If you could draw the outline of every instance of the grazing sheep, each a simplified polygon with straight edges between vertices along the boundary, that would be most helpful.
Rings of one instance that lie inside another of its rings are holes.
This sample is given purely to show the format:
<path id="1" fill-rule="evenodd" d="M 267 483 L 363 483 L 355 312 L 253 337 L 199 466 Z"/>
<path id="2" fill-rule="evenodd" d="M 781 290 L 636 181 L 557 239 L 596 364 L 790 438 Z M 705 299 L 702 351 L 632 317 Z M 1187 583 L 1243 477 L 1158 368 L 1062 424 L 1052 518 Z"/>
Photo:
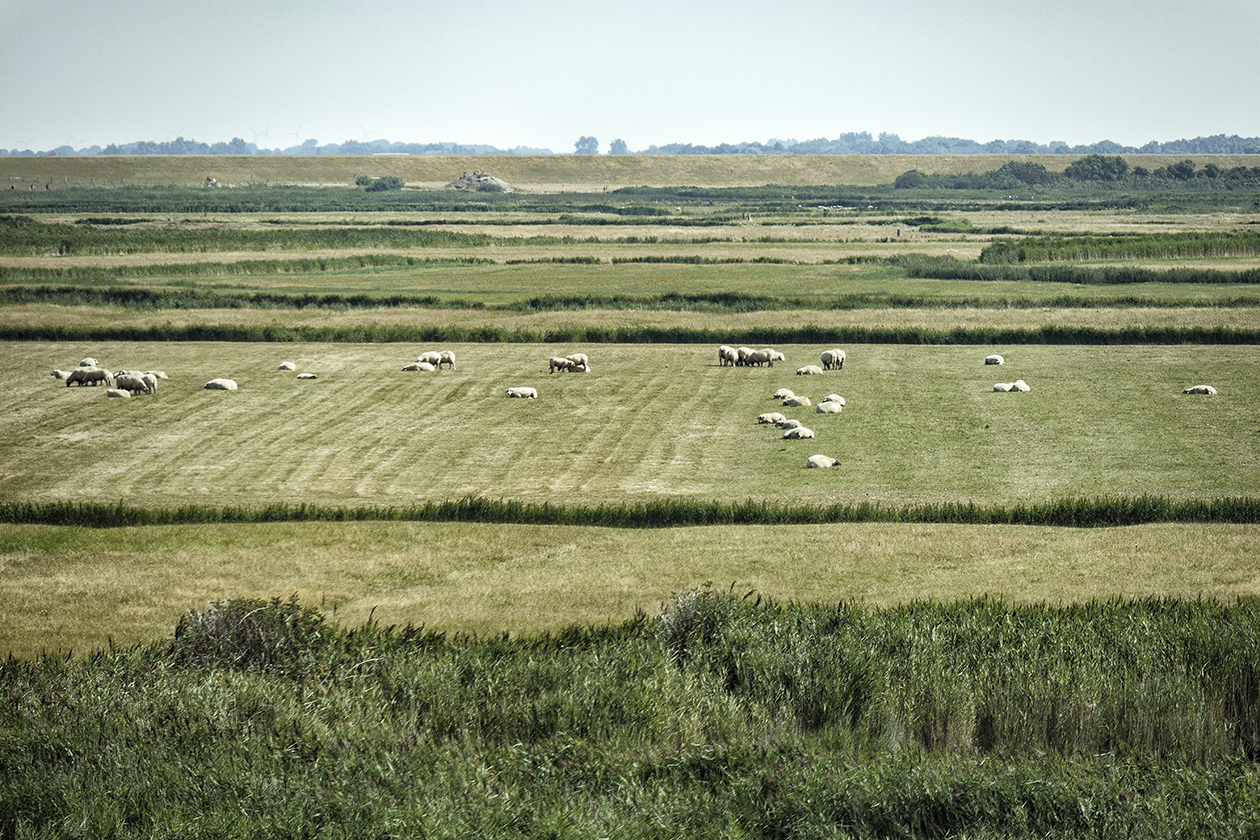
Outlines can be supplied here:
<path id="1" fill-rule="evenodd" d="M 774 412 L 760 414 L 757 419 L 758 424 L 776 424 L 781 422 L 786 419 L 782 413 L 775 412 Z"/>
<path id="2" fill-rule="evenodd" d="M 237 390 L 237 384 L 233 379 L 219 378 L 215 378 L 206 383 L 203 388 L 209 390 L 214 390 L 233 391 Z"/>
<path id="3" fill-rule="evenodd" d="M 51 373 L 53 377 L 59 380 L 63 380 L 67 379 L 70 375 L 71 371 L 66 371 L 58 369 L 54 369 Z"/>
<path id="4" fill-rule="evenodd" d="M 553 373 L 557 370 L 568 371 L 574 367 L 574 363 L 570 359 L 562 357 L 550 357 L 549 362 L 549 374 Z"/>
<path id="5" fill-rule="evenodd" d="M 109 386 L 113 379 L 113 375 L 107 370 L 97 367 L 80 367 L 70 372 L 65 381 L 68 388 L 72 383 L 81 386 L 85 384 L 95 385 L 103 383 Z"/>
<path id="6" fill-rule="evenodd" d="M 839 463 L 837 459 L 821 454 L 817 454 L 810 456 L 806 461 L 805 468 L 828 468 L 836 466 Z"/>
<path id="7" fill-rule="evenodd" d="M 781 352 L 768 348 L 766 348 L 770 354 L 770 360 L 771 364 L 776 361 L 785 361 L 786 359 L 785 355 Z"/>
<path id="8" fill-rule="evenodd" d="M 802 426 L 789 429 L 783 434 L 783 439 L 811 439 L 815 437 L 814 432 L 810 429 Z"/>
<path id="9" fill-rule="evenodd" d="M 796 395 L 784 400 L 782 404 L 785 406 L 794 407 L 808 407 L 812 405 L 811 401 L 807 396 Z"/>
<path id="10" fill-rule="evenodd" d="M 316 374 L 307 372 L 298 374 L 296 378 L 300 380 L 313 380 L 318 378 Z"/>
<path id="11" fill-rule="evenodd" d="M 446 350 L 439 352 L 439 361 L 436 366 L 440 370 L 444 364 L 449 365 L 452 370 L 456 369 L 455 358 L 453 351 Z"/>
<path id="12" fill-rule="evenodd" d="M 846 358 L 845 351 L 837 349 L 830 349 L 822 352 L 820 359 L 825 370 L 838 369 L 842 369 Z"/>
<path id="13" fill-rule="evenodd" d="M 736 362 L 736 366 L 744 366 L 748 364 L 747 359 L 751 354 L 755 352 L 752 348 L 745 347 L 741 347 L 736 350 L 737 357 Z"/>
<path id="14" fill-rule="evenodd" d="M 146 394 L 156 394 L 158 378 L 154 373 L 143 373 L 141 378 L 145 385 Z"/>
<path id="15" fill-rule="evenodd" d="M 803 375 L 819 375 L 823 373 L 823 369 L 816 365 L 807 365 L 796 370 L 796 375 L 800 376 Z"/>
<path id="16" fill-rule="evenodd" d="M 775 351 L 768 348 L 764 348 L 752 352 L 745 357 L 744 362 L 746 366 L 755 365 L 760 366 L 764 364 L 773 367 L 773 355 Z"/>
<path id="17" fill-rule="evenodd" d="M 509 387 L 507 390 L 507 396 L 517 398 L 537 398 L 537 392 L 535 388 L 529 387 Z"/>
<path id="18" fill-rule="evenodd" d="M 985 356 L 984 363 L 986 365 L 1004 365 L 1004 360 L 1003 356 L 995 354 Z"/>
<path id="19" fill-rule="evenodd" d="M 802 422 L 796 419 L 788 418 L 784 418 L 776 423 L 777 428 L 788 429 L 798 428 L 804 425 Z"/>
<path id="20" fill-rule="evenodd" d="M 735 348 L 724 345 L 718 348 L 718 352 L 719 366 L 734 366 L 738 361 L 738 354 Z"/>
<path id="21" fill-rule="evenodd" d="M 781 400 L 787 399 L 796 396 L 792 390 L 785 388 L 780 388 L 772 394 L 772 399 Z"/>
<path id="22" fill-rule="evenodd" d="M 282 371 L 291 371 L 296 370 L 296 364 L 290 361 L 284 361 L 280 363 L 280 364 L 278 369 Z"/>
<path id="23" fill-rule="evenodd" d="M 138 374 L 129 372 L 120 372 L 115 379 L 116 389 L 126 391 L 130 393 L 142 392 L 147 394 L 148 390 L 142 374 Z"/>
<path id="24" fill-rule="evenodd" d="M 575 353 L 567 356 L 566 358 L 574 363 L 574 365 L 589 368 L 590 364 L 587 354 L 581 353 Z"/>
<path id="25" fill-rule="evenodd" d="M 820 403 L 815 407 L 815 411 L 820 414 L 829 413 L 840 413 L 843 408 L 843 403 L 828 400 Z"/>
<path id="26" fill-rule="evenodd" d="M 436 351 L 428 351 L 417 357 L 416 362 L 421 362 L 433 365 L 436 367 L 441 362 L 441 354 Z"/>
<path id="27" fill-rule="evenodd" d="M 1195 385 L 1183 390 L 1183 394 L 1208 395 L 1216 395 L 1217 391 L 1213 386 L 1207 385 Z"/>
<path id="28" fill-rule="evenodd" d="M 130 398 L 132 393 L 128 390 L 122 389 L 111 388 L 106 390 L 106 396 L 112 398 Z"/>

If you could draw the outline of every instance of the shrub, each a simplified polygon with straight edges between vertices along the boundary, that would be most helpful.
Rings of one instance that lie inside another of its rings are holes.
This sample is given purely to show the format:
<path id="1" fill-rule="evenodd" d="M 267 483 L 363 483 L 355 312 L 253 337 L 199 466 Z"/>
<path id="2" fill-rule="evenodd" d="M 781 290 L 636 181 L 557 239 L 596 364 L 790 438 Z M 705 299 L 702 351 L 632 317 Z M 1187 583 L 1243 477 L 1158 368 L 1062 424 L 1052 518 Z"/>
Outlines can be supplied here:
<path id="1" fill-rule="evenodd" d="M 402 179 L 396 176 L 383 176 L 370 183 L 366 188 L 366 192 L 380 192 L 387 191 L 402 190 L 404 183 Z"/>
<path id="2" fill-rule="evenodd" d="M 212 603 L 203 611 L 191 610 L 179 619 L 169 651 L 170 658 L 180 664 L 202 667 L 225 667 L 244 670 L 253 669 L 265 670 L 277 666 L 296 666 L 311 653 L 326 646 L 333 633 L 318 610 L 300 606 L 294 595 L 287 603 L 274 598 L 270 601 L 238 598 Z"/>

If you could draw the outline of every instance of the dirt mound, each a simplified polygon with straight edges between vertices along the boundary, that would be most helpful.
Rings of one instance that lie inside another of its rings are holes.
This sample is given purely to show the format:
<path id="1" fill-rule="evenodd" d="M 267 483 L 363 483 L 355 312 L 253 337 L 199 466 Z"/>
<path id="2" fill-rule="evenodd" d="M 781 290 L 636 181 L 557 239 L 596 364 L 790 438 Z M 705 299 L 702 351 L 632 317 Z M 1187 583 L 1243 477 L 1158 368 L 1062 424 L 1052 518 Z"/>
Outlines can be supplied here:
<path id="1" fill-rule="evenodd" d="M 502 192 L 509 193 L 515 191 L 508 183 L 479 170 L 470 174 L 466 172 L 458 179 L 446 185 L 445 189 L 489 192 Z"/>

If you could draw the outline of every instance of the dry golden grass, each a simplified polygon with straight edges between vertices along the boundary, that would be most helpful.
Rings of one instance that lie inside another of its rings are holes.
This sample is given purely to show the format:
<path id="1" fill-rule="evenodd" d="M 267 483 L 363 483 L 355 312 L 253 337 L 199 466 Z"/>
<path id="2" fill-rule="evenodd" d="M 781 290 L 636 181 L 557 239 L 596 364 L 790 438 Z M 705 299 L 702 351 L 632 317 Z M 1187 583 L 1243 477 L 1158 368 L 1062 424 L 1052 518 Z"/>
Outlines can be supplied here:
<path id="1" fill-rule="evenodd" d="M 900 174 L 914 168 L 929 174 L 957 174 L 995 170 L 1008 160 L 1029 160 L 1059 172 L 1079 156 L 945 155 L 780 155 L 582 156 L 561 154 L 545 156 L 509 156 L 459 157 L 437 156 L 297 157 L 252 156 L 248 157 L 10 157 L 0 159 L 0 178 L 15 182 L 61 183 L 74 186 L 106 183 L 199 185 L 211 174 L 224 186 L 256 184 L 351 184 L 356 175 L 393 175 L 416 187 L 439 188 L 474 169 L 485 171 L 522 190 L 544 192 L 601 192 L 628 186 L 686 186 L 837 185 L 870 186 L 891 183 Z M 1200 167 L 1211 161 L 1224 168 L 1253 165 L 1251 156 L 1207 155 L 1176 156 L 1123 155 L 1131 165 L 1156 169 L 1190 156 Z"/>
<path id="2" fill-rule="evenodd" d="M 360 625 L 370 616 L 386 624 L 411 623 L 450 632 L 529 634 L 575 624 L 601 624 L 628 619 L 639 608 L 651 614 L 671 594 L 708 582 L 786 601 L 831 602 L 850 600 L 885 606 L 923 598 L 950 600 L 990 594 L 1016 602 L 1061 604 L 1119 597 L 1231 598 L 1260 596 L 1260 578 L 1254 560 L 1260 550 L 1260 526 L 1157 525 L 1103 529 L 984 526 L 866 525 L 712 527 L 657 530 L 411 523 L 287 523 L 250 525 L 125 528 L 107 531 L 0 525 L 0 651 L 29 657 L 43 650 L 84 652 L 113 642 L 127 645 L 169 637 L 180 614 L 224 597 L 297 597 L 307 605 L 319 605 L 349 627 Z"/>

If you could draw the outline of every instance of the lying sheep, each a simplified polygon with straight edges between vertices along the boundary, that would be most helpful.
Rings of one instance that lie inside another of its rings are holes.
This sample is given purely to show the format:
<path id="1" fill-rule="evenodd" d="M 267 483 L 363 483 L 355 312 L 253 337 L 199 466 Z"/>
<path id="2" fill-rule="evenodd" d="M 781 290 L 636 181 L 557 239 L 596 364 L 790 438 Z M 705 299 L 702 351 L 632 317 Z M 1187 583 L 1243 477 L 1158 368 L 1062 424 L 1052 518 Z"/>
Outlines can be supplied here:
<path id="1" fill-rule="evenodd" d="M 786 419 L 782 413 L 775 412 L 774 412 L 760 414 L 757 419 L 758 424 L 776 424 Z"/>
<path id="2" fill-rule="evenodd" d="M 1002 355 L 993 354 L 985 357 L 984 362 L 985 365 L 1004 365 L 1004 359 Z"/>
<path id="3" fill-rule="evenodd" d="M 124 389 L 111 388 L 106 390 L 106 396 L 112 398 L 131 398 L 131 392 Z"/>
<path id="4" fill-rule="evenodd" d="M 300 380 L 312 380 L 317 379 L 317 374 L 307 372 L 298 374 L 296 378 Z"/>
<path id="5" fill-rule="evenodd" d="M 296 370 L 296 364 L 290 361 L 284 361 L 280 363 L 280 364 L 278 369 L 282 371 L 291 371 Z"/>
<path id="6" fill-rule="evenodd" d="M 803 375 L 819 375 L 823 373 L 823 369 L 816 365 L 807 365 L 796 370 L 796 375 L 800 376 Z"/>
<path id="7" fill-rule="evenodd" d="M 58 369 L 54 369 L 51 373 L 53 377 L 59 380 L 63 380 L 67 379 L 70 375 L 72 371 L 66 371 Z"/>
<path id="8" fill-rule="evenodd" d="M 837 459 L 821 454 L 817 454 L 810 456 L 806 461 L 805 468 L 828 468 L 836 466 L 839 463 Z"/>
<path id="9" fill-rule="evenodd" d="M 428 362 L 422 362 L 418 361 L 410 364 L 401 369 L 404 371 L 433 371 L 437 368 L 432 364 Z"/>
<path id="10" fill-rule="evenodd" d="M 1007 383 L 995 383 L 993 390 L 996 392 L 1026 392 L 1031 390 L 1029 386 L 1022 380 L 1016 380 L 1015 382 Z"/>
<path id="11" fill-rule="evenodd" d="M 234 380 L 225 378 L 215 378 L 206 383 L 203 388 L 207 390 L 213 390 L 234 391 L 238 389 L 237 383 Z"/>
<path id="12" fill-rule="evenodd" d="M 820 358 L 823 368 L 827 370 L 836 369 L 842 369 L 846 358 L 845 351 L 837 349 L 822 351 Z"/>
<path id="13" fill-rule="evenodd" d="M 146 371 L 146 375 L 147 374 L 153 375 L 156 379 L 163 380 L 168 380 L 169 378 L 165 371 L 157 370 L 152 371 Z"/>
<path id="14" fill-rule="evenodd" d="M 823 398 L 823 402 L 836 402 L 843 406 L 847 403 L 844 398 L 837 394 L 830 394 Z"/>
<path id="15" fill-rule="evenodd" d="M 81 360 L 78 367 L 99 367 L 99 362 L 96 358 L 88 357 Z"/>
<path id="16" fill-rule="evenodd" d="M 815 437 L 814 432 L 810 429 L 802 426 L 789 429 L 783 434 L 783 439 L 811 439 Z"/>
<path id="17" fill-rule="evenodd" d="M 537 392 L 535 388 L 529 387 L 509 387 L 507 390 L 507 396 L 517 398 L 537 398 Z"/>
<path id="18" fill-rule="evenodd" d="M 1183 390 L 1183 394 L 1208 395 L 1216 395 L 1217 391 L 1213 386 L 1207 385 L 1195 385 Z"/>
<path id="19" fill-rule="evenodd" d="M 792 390 L 785 388 L 780 388 L 772 394 L 772 399 L 781 400 L 787 399 L 796 396 Z"/>
<path id="20" fill-rule="evenodd" d="M 797 395 L 784 400 L 782 404 L 789 407 L 808 407 L 812 405 L 812 403 L 808 397 Z"/>
<path id="21" fill-rule="evenodd" d="M 820 414 L 831 413 L 841 413 L 844 403 L 827 400 L 818 404 L 815 408 L 816 413 Z"/>
<path id="22" fill-rule="evenodd" d="M 777 426 L 782 429 L 792 429 L 801 427 L 804 424 L 799 420 L 792 418 L 784 418 L 776 422 Z"/>

